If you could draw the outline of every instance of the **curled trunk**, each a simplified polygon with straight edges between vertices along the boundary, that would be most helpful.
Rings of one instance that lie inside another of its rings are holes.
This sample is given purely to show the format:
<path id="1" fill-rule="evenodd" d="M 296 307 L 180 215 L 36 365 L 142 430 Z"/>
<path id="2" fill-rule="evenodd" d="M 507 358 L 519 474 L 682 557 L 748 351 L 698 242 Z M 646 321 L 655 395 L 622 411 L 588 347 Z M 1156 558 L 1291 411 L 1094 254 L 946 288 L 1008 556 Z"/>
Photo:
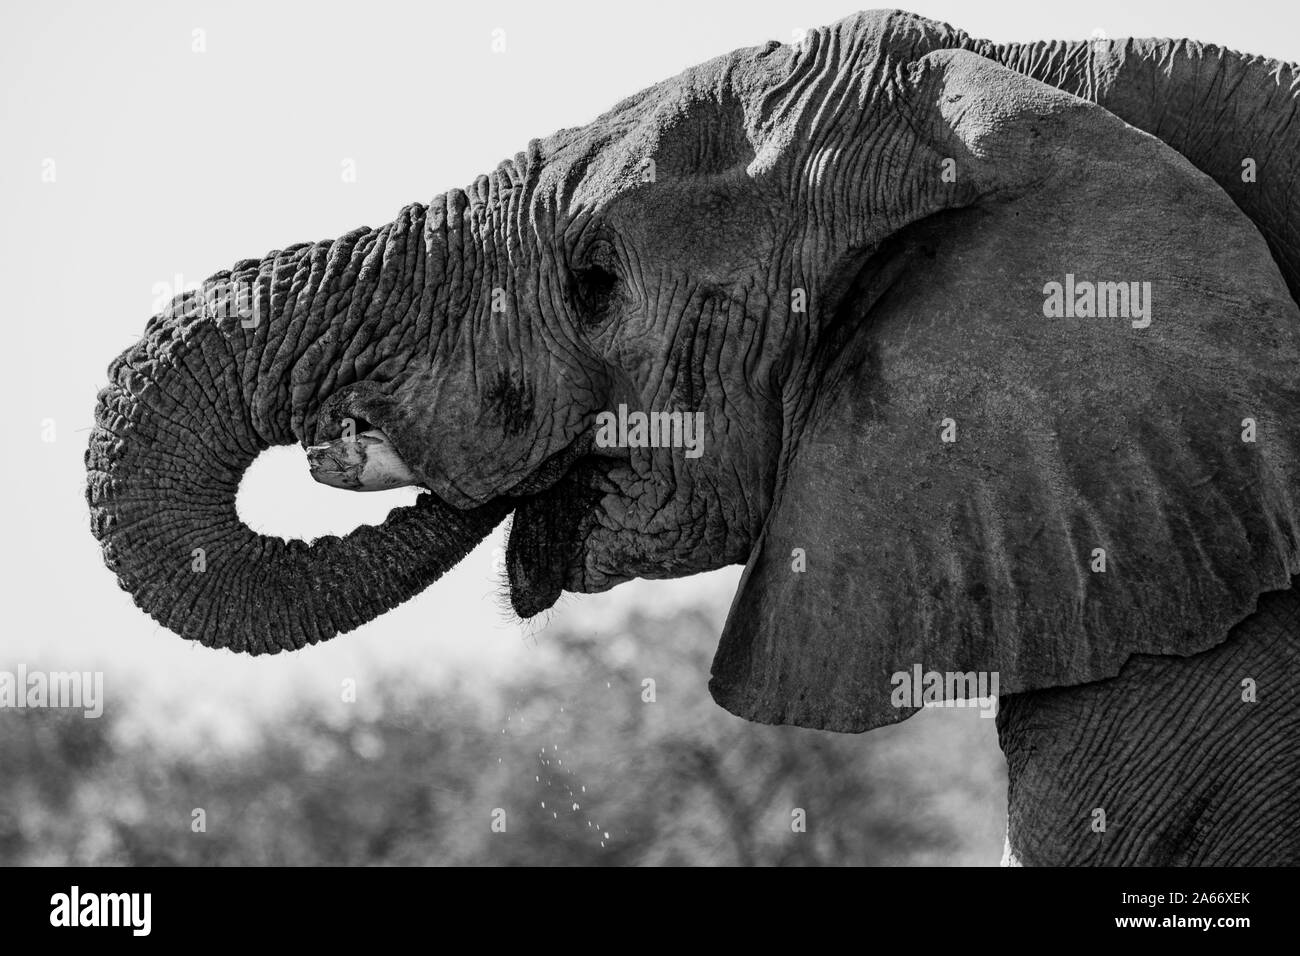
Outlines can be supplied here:
<path id="1" fill-rule="evenodd" d="M 199 294 L 183 297 L 150 322 L 142 339 L 115 360 L 97 403 L 96 420 L 86 457 L 92 530 L 101 542 L 106 562 L 141 609 L 186 639 L 256 654 L 303 647 L 355 628 L 423 590 L 482 540 L 509 509 L 504 502 L 459 512 L 426 493 L 376 527 L 363 526 L 343 538 L 327 536 L 310 543 L 260 535 L 243 524 L 236 514 L 235 497 L 244 471 L 265 447 L 316 439 L 323 401 L 361 379 L 384 380 L 384 354 L 399 354 L 390 342 L 418 333 L 421 292 L 444 272 L 442 230 L 426 230 L 424 207 L 414 206 L 381 230 L 358 230 L 336 241 L 293 247 L 212 277 Z"/>

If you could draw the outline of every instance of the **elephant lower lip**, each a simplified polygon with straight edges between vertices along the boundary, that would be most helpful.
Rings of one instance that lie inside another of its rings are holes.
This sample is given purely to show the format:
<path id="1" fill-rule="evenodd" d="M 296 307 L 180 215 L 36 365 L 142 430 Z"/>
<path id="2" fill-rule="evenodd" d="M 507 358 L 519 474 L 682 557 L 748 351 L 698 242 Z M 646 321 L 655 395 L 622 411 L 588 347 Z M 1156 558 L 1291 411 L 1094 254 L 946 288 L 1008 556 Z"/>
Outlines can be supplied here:
<path id="1" fill-rule="evenodd" d="M 593 459 L 580 459 L 568 473 L 544 492 L 521 500 L 515 511 L 508 542 L 506 563 L 513 609 L 523 618 L 529 618 L 550 608 L 558 601 L 568 577 L 580 554 L 582 546 L 582 521 L 604 494 L 597 486 L 602 469 Z"/>
<path id="2" fill-rule="evenodd" d="M 594 432 L 587 432 L 559 452 L 553 455 L 526 478 L 506 492 L 509 497 L 521 498 L 542 493 L 578 470 L 578 463 L 588 455 L 594 444 Z"/>

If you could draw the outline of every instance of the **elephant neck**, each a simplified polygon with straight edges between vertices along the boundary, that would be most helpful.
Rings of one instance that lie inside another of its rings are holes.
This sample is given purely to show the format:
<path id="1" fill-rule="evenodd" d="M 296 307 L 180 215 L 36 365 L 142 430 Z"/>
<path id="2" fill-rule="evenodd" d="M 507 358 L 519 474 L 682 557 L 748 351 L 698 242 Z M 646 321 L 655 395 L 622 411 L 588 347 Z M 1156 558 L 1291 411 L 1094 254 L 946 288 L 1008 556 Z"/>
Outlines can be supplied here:
<path id="1" fill-rule="evenodd" d="M 1255 613 L 1235 627 L 1218 647 L 1187 658 L 1138 655 L 1130 659 L 1117 677 L 1093 684 L 1016 695 L 1003 699 L 996 724 L 1008 767 L 1008 837 L 1004 863 L 1030 865 L 1295 865 L 1300 862 L 1300 790 L 1300 714 L 1294 691 L 1300 684 L 1300 577 L 1296 577 L 1290 590 L 1261 595 Z"/>

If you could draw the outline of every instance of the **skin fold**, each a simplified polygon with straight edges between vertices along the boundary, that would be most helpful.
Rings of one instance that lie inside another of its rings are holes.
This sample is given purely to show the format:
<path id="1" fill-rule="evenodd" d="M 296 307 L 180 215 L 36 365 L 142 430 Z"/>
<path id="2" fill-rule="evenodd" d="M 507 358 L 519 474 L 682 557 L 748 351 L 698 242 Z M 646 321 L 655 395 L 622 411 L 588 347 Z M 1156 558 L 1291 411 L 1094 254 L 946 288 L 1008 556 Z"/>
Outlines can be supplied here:
<path id="1" fill-rule="evenodd" d="M 255 654 L 302 648 L 355 628 L 427 587 L 512 513 L 507 563 L 513 607 L 524 618 L 550 608 L 564 591 L 595 593 L 636 577 L 671 578 L 742 562 L 747 566 L 719 647 L 710 688 L 720 704 L 748 719 L 861 733 L 916 712 L 891 700 L 891 676 L 914 668 L 999 674 L 1003 705 L 998 725 L 1011 770 L 1010 849 L 1022 863 L 1297 862 L 1296 842 L 1260 836 L 1294 822 L 1300 748 L 1282 675 L 1296 658 L 1286 626 L 1250 624 L 1300 575 L 1300 218 L 1294 184 L 1300 146 L 1298 67 L 1185 41 L 1130 40 L 997 45 L 907 13 L 873 10 L 813 32 L 804 43 L 739 49 L 625 99 L 589 124 L 537 140 L 471 185 L 404 208 L 390 224 L 241 261 L 172 303 L 110 367 L 86 458 L 92 527 L 120 584 L 147 613 L 188 640 Z M 239 522 L 233 505 L 241 474 L 267 446 L 300 443 L 317 480 L 358 491 L 417 484 L 426 492 L 378 526 L 309 543 L 260 537 Z M 1237 811 L 1221 809 L 1223 786 L 1183 780 L 1196 761 L 1154 760 L 1194 746 L 1157 728 L 1196 718 L 1216 745 L 1245 753 Z M 1148 315 L 1046 315 L 1045 290 L 1075 280 L 1144 289 Z M 614 411 L 692 415 L 703 441 L 696 456 L 668 443 L 608 442 L 598 423 Z M 1245 668 L 1268 690 L 1243 721 L 1221 701 Z M 1115 806 L 1104 840 L 1089 840 L 1088 814 Z M 1266 774 L 1250 755 L 1271 739 Z"/>

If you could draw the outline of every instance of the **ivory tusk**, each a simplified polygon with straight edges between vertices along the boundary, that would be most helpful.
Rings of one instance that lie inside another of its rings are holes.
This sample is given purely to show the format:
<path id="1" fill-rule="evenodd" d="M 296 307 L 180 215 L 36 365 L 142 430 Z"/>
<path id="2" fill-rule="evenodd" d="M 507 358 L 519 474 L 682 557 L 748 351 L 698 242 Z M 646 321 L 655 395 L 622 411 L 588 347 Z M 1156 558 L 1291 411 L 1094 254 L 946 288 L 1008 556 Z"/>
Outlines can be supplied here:
<path id="1" fill-rule="evenodd" d="M 417 479 L 381 430 L 371 430 L 357 434 L 354 438 L 344 438 L 308 447 L 307 455 L 312 476 L 318 482 L 335 487 L 357 491 L 380 491 L 417 484 Z"/>

